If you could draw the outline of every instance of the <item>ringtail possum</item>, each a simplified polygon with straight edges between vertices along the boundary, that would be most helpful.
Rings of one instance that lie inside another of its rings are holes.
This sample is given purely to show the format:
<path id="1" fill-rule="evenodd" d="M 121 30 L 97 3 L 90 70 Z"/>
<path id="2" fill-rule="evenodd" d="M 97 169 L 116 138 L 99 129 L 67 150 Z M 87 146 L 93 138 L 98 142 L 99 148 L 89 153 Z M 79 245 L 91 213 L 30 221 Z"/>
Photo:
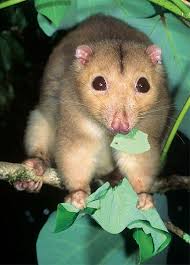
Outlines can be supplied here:
<path id="1" fill-rule="evenodd" d="M 65 200 L 80 208 L 84 208 L 86 199 L 90 192 L 90 182 L 95 177 L 101 177 L 108 174 L 117 167 L 122 177 L 127 176 L 132 186 L 139 196 L 138 207 L 142 209 L 153 207 L 152 199 L 149 192 L 159 172 L 160 164 L 160 150 L 170 108 L 170 98 L 167 86 L 167 78 L 162 61 L 162 53 L 160 48 L 152 42 L 145 34 L 114 17 L 101 15 L 95 15 L 88 18 L 63 38 L 54 49 L 50 56 L 44 72 L 39 103 L 30 114 L 25 135 L 25 144 L 27 156 L 26 164 L 34 169 L 37 175 L 43 175 L 46 168 L 50 166 L 51 161 L 55 161 L 56 167 L 63 182 L 69 193 Z M 111 148 L 110 144 L 117 133 L 128 134 L 134 127 L 148 134 L 148 138 L 150 145 L 150 150 L 140 154 L 128 154 Z M 32 182 L 16 182 L 15 186 L 18 190 L 39 191 L 42 185 L 42 181 L 36 183 Z"/>

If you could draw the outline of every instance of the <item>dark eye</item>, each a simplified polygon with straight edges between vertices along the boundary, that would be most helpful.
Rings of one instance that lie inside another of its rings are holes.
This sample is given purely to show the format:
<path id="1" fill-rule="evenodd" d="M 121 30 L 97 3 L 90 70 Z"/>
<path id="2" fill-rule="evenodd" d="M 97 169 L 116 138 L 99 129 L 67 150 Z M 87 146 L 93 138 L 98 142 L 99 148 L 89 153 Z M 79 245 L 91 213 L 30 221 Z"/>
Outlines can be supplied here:
<path id="1" fill-rule="evenodd" d="M 107 85 L 105 80 L 102 76 L 99 76 L 95 77 L 95 78 L 92 83 L 92 87 L 96 90 L 103 91 L 107 89 Z"/>
<path id="2" fill-rule="evenodd" d="M 150 87 L 150 85 L 147 79 L 143 77 L 139 78 L 139 79 L 136 84 L 136 88 L 138 92 L 143 93 L 145 93 L 149 91 Z"/>

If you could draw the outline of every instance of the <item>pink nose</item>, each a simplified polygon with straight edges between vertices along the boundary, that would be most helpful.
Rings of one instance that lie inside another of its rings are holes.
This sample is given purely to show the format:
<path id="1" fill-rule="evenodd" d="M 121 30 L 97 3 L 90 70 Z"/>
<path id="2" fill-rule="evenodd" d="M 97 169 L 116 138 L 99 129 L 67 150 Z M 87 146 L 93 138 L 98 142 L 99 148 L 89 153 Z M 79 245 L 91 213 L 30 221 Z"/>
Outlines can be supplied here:
<path id="1" fill-rule="evenodd" d="M 118 118 L 114 118 L 114 119 L 111 124 L 111 129 L 112 127 L 113 132 L 118 133 L 124 133 L 124 134 L 128 133 L 130 129 L 129 128 L 129 124 L 126 120 L 122 120 Z"/>

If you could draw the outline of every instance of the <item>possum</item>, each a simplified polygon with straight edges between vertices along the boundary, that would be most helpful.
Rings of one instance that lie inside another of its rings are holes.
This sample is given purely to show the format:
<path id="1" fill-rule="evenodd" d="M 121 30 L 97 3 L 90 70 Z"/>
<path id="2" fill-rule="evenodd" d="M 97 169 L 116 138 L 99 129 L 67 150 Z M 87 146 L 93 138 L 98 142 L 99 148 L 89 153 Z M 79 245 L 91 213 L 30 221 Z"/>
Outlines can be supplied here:
<path id="1" fill-rule="evenodd" d="M 105 176 L 117 168 L 122 177 L 127 177 L 133 188 L 139 197 L 137 207 L 144 210 L 153 206 L 153 200 L 149 192 L 160 170 L 160 155 L 163 136 L 166 129 L 170 106 L 170 98 L 168 89 L 166 72 L 162 63 L 162 50 L 150 40 L 145 34 L 116 18 L 99 14 L 90 17 L 85 20 L 63 38 L 54 49 L 49 58 L 44 72 L 39 103 L 30 114 L 25 135 L 25 143 L 27 158 L 24 163 L 35 170 L 37 175 L 41 176 L 53 160 L 62 181 L 68 191 L 65 201 L 71 203 L 78 208 L 85 208 L 86 199 L 90 193 L 90 184 L 93 178 Z M 128 154 L 111 148 L 110 144 L 117 133 L 127 134 L 134 128 L 141 130 L 147 134 L 150 145 L 150 150 L 140 154 Z M 39 191 L 42 185 L 42 181 L 32 182 L 16 182 L 15 186 L 18 190 Z"/>

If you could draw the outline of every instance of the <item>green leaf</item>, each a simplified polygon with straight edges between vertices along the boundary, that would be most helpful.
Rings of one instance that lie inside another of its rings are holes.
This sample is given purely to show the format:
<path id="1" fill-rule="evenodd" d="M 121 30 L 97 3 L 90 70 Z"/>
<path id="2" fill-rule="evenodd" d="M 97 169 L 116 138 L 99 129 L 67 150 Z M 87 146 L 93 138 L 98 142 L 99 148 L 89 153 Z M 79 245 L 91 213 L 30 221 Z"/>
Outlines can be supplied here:
<path id="1" fill-rule="evenodd" d="M 67 0 L 56 0 L 52 1 L 46 0 L 35 0 L 35 6 L 38 12 L 42 15 L 43 15 L 50 20 L 53 24 L 53 25 L 57 27 L 61 25 L 60 24 L 66 12 L 68 12 L 67 7 L 70 6 L 73 1 Z"/>
<path id="2" fill-rule="evenodd" d="M 138 198 L 137 194 L 134 191 L 126 178 L 124 178 L 123 181 L 113 188 L 110 186 L 105 196 L 100 198 L 99 202 L 100 206 L 92 216 L 100 224 L 106 230 L 111 233 L 119 233 L 125 229 L 129 224 L 133 229 L 133 222 L 139 220 L 144 221 L 148 221 L 154 227 L 167 232 L 167 231 L 156 210 L 157 209 L 150 209 L 145 211 L 137 209 L 136 206 Z M 86 205 L 91 208 L 91 201 Z M 144 223 L 142 222 L 142 223 L 144 227 Z"/>
<path id="3" fill-rule="evenodd" d="M 64 230 L 71 226 L 73 224 L 77 217 L 79 212 L 79 209 L 76 209 L 73 205 L 66 203 L 61 203 L 59 204 L 58 205 L 57 210 L 56 223 L 55 232 L 59 232 Z"/>
<path id="4" fill-rule="evenodd" d="M 110 185 L 107 181 L 105 184 L 100 187 L 93 193 L 88 197 L 87 202 L 88 204 L 89 202 L 91 206 L 93 202 L 98 202 L 96 201 L 102 198 L 106 195 L 107 192 L 110 187 Z M 97 205 L 94 207 L 92 208 L 96 208 L 96 209 L 100 207 Z"/>
<path id="5" fill-rule="evenodd" d="M 146 259 L 157 254 L 170 243 L 170 236 L 158 213 L 157 213 L 156 209 L 150 209 L 145 211 L 137 209 L 136 206 L 138 198 L 136 193 L 134 191 L 126 178 L 119 184 L 119 185 L 113 188 L 107 183 L 102 186 L 87 199 L 87 208 L 81 211 L 72 206 L 67 203 L 59 204 L 56 221 L 56 231 L 63 231 L 72 225 L 76 219 L 80 218 L 86 213 L 91 214 L 92 218 L 106 231 L 112 234 L 117 234 L 121 232 L 126 228 L 137 230 L 143 232 L 135 232 L 134 237 L 139 244 L 140 252 L 140 260 L 144 261 Z M 144 240 L 148 240 L 146 235 L 151 235 L 150 245 L 148 246 L 144 244 Z"/>
<path id="6" fill-rule="evenodd" d="M 96 209 L 98 209 L 100 206 L 97 200 L 98 199 L 102 198 L 106 193 L 109 187 L 110 187 L 109 183 L 106 183 L 106 184 L 102 186 L 95 192 L 91 194 L 88 198 L 87 202 L 90 203 L 90 207 L 86 207 L 85 209 L 81 211 L 75 207 L 71 204 L 67 203 L 59 203 L 57 209 L 56 221 L 55 232 L 58 232 L 63 231 L 71 226 L 79 215 L 79 212 L 81 216 L 82 215 L 86 213 L 86 214 L 90 214 L 90 215 L 94 213 Z"/>
<path id="7" fill-rule="evenodd" d="M 161 0 L 148 0 L 150 1 L 161 6 L 162 7 L 163 7 L 169 10 L 175 14 L 176 14 L 185 18 L 188 19 L 190 18 L 190 10 L 188 6 L 180 0 L 173 0 L 169 1 Z"/>
<path id="8" fill-rule="evenodd" d="M 48 36 L 52 36 L 55 31 L 56 31 L 56 27 L 44 16 L 39 13 L 37 16 L 38 23 L 39 23 L 41 28 L 43 29 L 44 33 Z"/>
<path id="9" fill-rule="evenodd" d="M 166 232 L 161 230 L 160 229 L 159 234 L 157 229 L 149 224 L 147 221 L 137 221 L 129 225 L 130 229 L 134 228 L 134 232 L 133 236 L 134 238 L 137 242 L 139 246 L 139 250 L 140 252 L 139 257 L 139 261 L 142 262 L 156 255 L 167 247 L 171 240 L 171 236 L 167 233 L 164 233 Z M 148 242 L 145 244 L 144 240 Z"/>
<path id="10" fill-rule="evenodd" d="M 140 262 L 143 262 L 147 260 L 154 255 L 154 250 L 152 238 L 150 234 L 145 234 L 142 229 L 136 229 L 134 232 L 133 236 L 139 246 L 140 255 Z M 147 247 L 144 247 L 145 246 Z"/>
<path id="11" fill-rule="evenodd" d="M 0 9 L 8 7 L 22 2 L 27 0 L 5 0 L 7 1 L 2 1 L 4 2 L 0 3 Z"/>
<path id="12" fill-rule="evenodd" d="M 138 130 L 134 128 L 131 132 L 126 135 L 121 134 L 117 134 L 114 138 L 110 146 L 120 151 L 125 152 L 131 154 L 137 154 L 145 152 L 149 150 L 150 148 L 150 146 L 148 140 L 148 135 L 143 132 Z"/>
<path id="13" fill-rule="evenodd" d="M 184 239 L 186 243 L 190 244 L 190 235 L 186 233 L 184 233 L 183 238 Z"/>
<path id="14" fill-rule="evenodd" d="M 139 17 L 145 17 L 154 15 L 154 9 L 151 4 L 147 1 L 138 0 L 134 1 L 127 2 L 124 0 L 89 0 L 91 1 L 77 0 L 74 1 L 70 0 L 57 0 L 53 1 L 45 0 L 35 0 L 35 4 L 37 12 L 48 19 L 43 18 L 38 19 L 39 24 L 43 31 L 50 37 L 50 32 L 54 33 L 54 31 L 48 30 L 46 28 L 52 27 L 56 29 L 62 28 L 64 29 L 69 28 L 80 22 L 88 16 L 98 13 L 103 13 L 109 15 L 113 15 L 119 18 L 123 18 L 127 16 L 132 17 L 136 16 Z"/>
<path id="15" fill-rule="evenodd" d="M 126 227 L 130 229 L 137 229 L 141 228 L 145 234 L 150 234 L 152 239 L 151 241 L 154 246 L 148 246 L 139 240 L 140 244 L 140 260 L 144 260 L 146 256 L 149 258 L 154 255 L 160 252 L 161 246 L 165 247 L 169 244 L 170 240 L 170 236 L 166 228 L 158 214 L 156 209 L 151 209 L 144 211 L 137 209 L 136 206 L 138 198 L 136 193 L 133 190 L 126 177 L 122 182 L 122 183 L 117 186 L 113 188 L 109 188 L 105 196 L 101 198 L 99 203 L 100 205 L 99 207 L 92 216 L 102 227 L 105 230 L 109 232 L 114 234 L 122 232 Z M 148 251 L 147 255 L 147 247 L 154 250 L 153 252 Z M 90 202 L 86 206 L 91 207 Z"/>
<path id="16" fill-rule="evenodd" d="M 136 264 L 137 256 L 137 252 L 128 253 L 129 246 L 132 246 L 133 242 L 132 238 L 125 239 L 121 234 L 113 235 L 103 230 L 96 224 L 92 220 L 88 215 L 84 216 L 76 220 L 74 224 L 65 231 L 58 233 L 52 233 L 55 226 L 56 218 L 55 212 L 53 213 L 46 222 L 39 234 L 37 242 L 37 256 L 39 265 L 45 264 L 63 265 L 104 265 L 127 264 L 131 265 Z"/>

